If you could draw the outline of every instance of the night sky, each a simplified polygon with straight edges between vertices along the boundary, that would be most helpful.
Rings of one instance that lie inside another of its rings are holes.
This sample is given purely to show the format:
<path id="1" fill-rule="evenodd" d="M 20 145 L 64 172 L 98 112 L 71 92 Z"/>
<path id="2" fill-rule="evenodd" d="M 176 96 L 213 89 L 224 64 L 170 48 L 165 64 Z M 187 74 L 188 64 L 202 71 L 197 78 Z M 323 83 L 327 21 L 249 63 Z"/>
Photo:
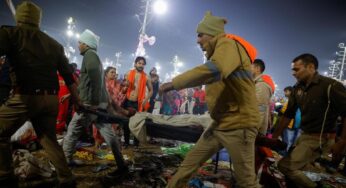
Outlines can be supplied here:
<path id="1" fill-rule="evenodd" d="M 338 45 L 341 41 L 346 43 L 346 0 L 341 0 L 218 0 L 165 0 L 169 5 L 168 12 L 162 16 L 153 15 L 146 32 L 149 36 L 155 36 L 157 40 L 153 46 L 145 45 L 148 56 L 147 72 L 158 61 L 161 65 L 161 78 L 167 72 L 172 71 L 173 67 L 170 63 L 176 54 L 185 63 L 184 70 L 189 69 L 203 62 L 203 55 L 196 42 L 196 27 L 206 11 L 211 10 L 213 14 L 227 18 L 228 22 L 225 28 L 226 32 L 242 36 L 256 47 L 258 51 L 258 57 L 266 61 L 266 73 L 271 74 L 281 90 L 287 85 L 292 85 L 296 82 L 291 75 L 290 66 L 293 58 L 303 53 L 312 53 L 318 57 L 320 64 L 319 72 L 323 73 L 327 68 L 329 61 L 335 58 L 335 52 L 339 50 Z M 122 52 L 120 73 L 125 72 L 133 66 L 133 58 L 130 54 L 135 52 L 138 42 L 140 24 L 135 16 L 141 12 L 141 8 L 145 4 L 140 0 L 61 0 L 57 1 L 39 0 L 33 1 L 43 8 L 43 16 L 41 28 L 65 46 L 67 40 L 66 31 L 67 26 L 66 19 L 71 16 L 76 19 L 76 29 L 80 32 L 87 28 L 93 31 L 101 37 L 99 51 L 102 61 L 107 57 L 115 62 L 115 52 Z M 4 1 L 0 5 L 0 23 L 6 25 L 14 25 L 12 16 Z M 13 0 L 14 4 L 18 4 L 19 0 Z M 77 41 L 72 41 L 76 47 Z"/>

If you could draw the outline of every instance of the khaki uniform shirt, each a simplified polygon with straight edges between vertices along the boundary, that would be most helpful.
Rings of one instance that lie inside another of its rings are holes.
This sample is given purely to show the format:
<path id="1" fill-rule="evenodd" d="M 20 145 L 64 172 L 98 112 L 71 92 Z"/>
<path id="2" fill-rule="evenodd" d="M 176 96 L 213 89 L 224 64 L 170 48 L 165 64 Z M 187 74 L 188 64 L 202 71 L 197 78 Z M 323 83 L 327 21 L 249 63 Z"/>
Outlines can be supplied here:
<path id="1" fill-rule="evenodd" d="M 173 79 L 173 84 L 175 89 L 187 88 L 205 84 L 206 86 L 206 100 L 209 112 L 214 122 L 215 129 L 221 130 L 259 127 L 259 114 L 256 99 L 255 90 L 255 86 L 250 69 L 251 61 L 242 45 L 231 39 L 226 38 L 224 33 L 216 36 L 204 46 L 207 52 L 207 56 L 208 62 L 182 74 Z"/>
<path id="2" fill-rule="evenodd" d="M 273 92 L 270 86 L 261 79 L 262 75 L 263 74 L 261 74 L 254 79 L 256 88 L 256 96 L 258 104 L 258 107 L 260 115 L 260 129 L 259 131 L 263 134 L 265 134 L 267 132 L 269 117 L 269 110 L 270 102 L 272 95 Z"/>

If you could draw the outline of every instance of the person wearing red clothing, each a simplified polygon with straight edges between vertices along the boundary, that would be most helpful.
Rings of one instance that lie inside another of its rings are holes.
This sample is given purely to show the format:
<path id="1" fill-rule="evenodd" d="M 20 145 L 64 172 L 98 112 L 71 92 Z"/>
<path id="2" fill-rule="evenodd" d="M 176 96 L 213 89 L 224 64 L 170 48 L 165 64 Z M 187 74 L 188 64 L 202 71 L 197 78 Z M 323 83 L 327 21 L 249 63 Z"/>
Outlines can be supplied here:
<path id="1" fill-rule="evenodd" d="M 203 91 L 202 86 L 198 86 L 200 87 L 196 87 L 194 92 L 193 97 L 195 100 L 195 105 L 193 110 L 193 114 L 199 114 L 201 115 L 205 113 L 205 105 L 206 107 L 205 98 L 206 94 L 204 90 Z"/>
<path id="2" fill-rule="evenodd" d="M 110 98 L 111 102 L 120 107 L 126 98 L 126 94 L 127 88 L 123 85 L 121 81 L 117 80 L 118 75 L 116 72 L 116 68 L 114 67 L 107 67 L 105 71 L 105 78 L 104 76 L 106 89 Z M 102 137 L 100 133 L 94 125 L 93 127 L 93 136 L 95 140 L 95 148 L 97 148 L 104 142 L 104 138 Z M 120 126 L 117 124 L 112 124 L 113 129 L 115 133 L 119 135 L 121 133 Z M 121 108 L 117 108 L 114 110 L 120 110 L 121 113 Z"/>
<path id="3" fill-rule="evenodd" d="M 68 87 L 67 87 L 63 78 L 58 72 L 59 89 L 58 96 L 59 106 L 59 110 L 56 122 L 56 133 L 60 135 L 62 135 L 65 130 L 66 126 L 66 121 L 68 113 L 69 102 L 70 94 Z"/>
<path id="4" fill-rule="evenodd" d="M 116 68 L 112 67 L 107 67 L 105 71 L 105 78 L 106 88 L 111 99 L 112 99 L 112 103 L 113 102 L 120 106 L 122 105 L 126 98 L 126 93 L 127 89 L 123 90 L 123 87 L 122 82 L 118 80 L 118 75 L 116 72 Z"/>
<path id="5" fill-rule="evenodd" d="M 70 98 L 71 96 L 69 90 L 64 81 L 62 77 L 58 71 L 57 76 L 58 74 L 59 88 L 58 97 L 59 105 L 59 109 L 57 117 L 56 126 L 56 132 L 58 135 L 62 135 L 66 128 L 66 126 L 68 123 L 68 119 L 69 113 L 73 114 L 74 112 L 73 110 L 69 110 L 70 104 Z M 78 86 L 78 74 L 77 76 L 74 72 L 75 69 L 73 64 L 70 64 L 69 66 L 73 73 L 72 75 L 75 82 Z"/>

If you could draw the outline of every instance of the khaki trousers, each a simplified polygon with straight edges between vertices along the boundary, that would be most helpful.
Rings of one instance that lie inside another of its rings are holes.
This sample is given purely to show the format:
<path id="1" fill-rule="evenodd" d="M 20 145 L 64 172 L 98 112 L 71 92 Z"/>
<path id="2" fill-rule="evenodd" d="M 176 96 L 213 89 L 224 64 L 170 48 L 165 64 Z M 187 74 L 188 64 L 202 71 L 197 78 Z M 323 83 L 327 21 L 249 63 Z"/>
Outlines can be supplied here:
<path id="1" fill-rule="evenodd" d="M 279 170 L 284 174 L 298 186 L 306 188 L 315 187 L 318 185 L 309 179 L 304 173 L 303 175 L 302 169 L 308 164 L 314 161 L 320 157 L 321 153 L 319 147 L 320 147 L 319 138 L 318 136 L 313 136 L 306 134 L 302 133 L 298 139 L 295 148 L 291 151 L 287 157 L 285 157 L 279 161 L 278 166 Z M 330 148 L 334 143 L 334 139 L 330 139 L 322 138 L 322 155 L 328 154 Z"/>
<path id="2" fill-rule="evenodd" d="M 12 178 L 13 174 L 12 155 L 10 145 L 10 136 L 15 133 L 17 129 L 23 125 L 25 121 L 30 119 L 32 123 L 41 145 L 42 145 L 46 152 L 50 161 L 52 162 L 56 169 L 60 182 L 66 182 L 72 180 L 73 176 L 67 165 L 66 160 L 61 147 L 58 145 L 55 130 L 56 119 L 58 111 L 58 100 L 56 95 L 24 95 L 16 94 L 10 97 L 0 108 L 0 181 Z"/>
<path id="3" fill-rule="evenodd" d="M 194 147 L 187 155 L 177 172 L 169 182 L 167 186 L 169 188 L 177 188 L 186 187 L 188 181 L 191 177 L 194 172 L 196 172 L 199 167 L 214 154 L 222 148 L 225 147 L 229 153 L 232 160 L 233 165 L 235 174 L 235 178 L 237 182 L 238 187 L 245 188 L 251 188 L 260 187 L 257 180 L 255 172 L 254 165 L 255 139 L 258 132 L 256 128 L 245 128 L 247 129 L 228 130 L 226 131 L 214 130 L 212 134 L 206 138 L 205 133 L 202 135 Z"/>

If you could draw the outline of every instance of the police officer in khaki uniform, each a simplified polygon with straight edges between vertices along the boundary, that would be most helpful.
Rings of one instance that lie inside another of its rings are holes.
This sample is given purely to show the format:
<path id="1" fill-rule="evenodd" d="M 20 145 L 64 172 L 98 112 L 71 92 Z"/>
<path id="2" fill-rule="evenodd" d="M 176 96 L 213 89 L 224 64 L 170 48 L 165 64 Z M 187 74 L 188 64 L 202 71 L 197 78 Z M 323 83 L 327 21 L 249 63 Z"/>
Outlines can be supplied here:
<path id="1" fill-rule="evenodd" d="M 0 186 L 16 187 L 17 183 L 13 170 L 10 143 L 10 138 L 13 133 L 29 119 L 31 120 L 40 143 L 44 148 L 50 161 L 52 162 L 56 169 L 59 180 L 60 187 L 75 187 L 75 179 L 68 167 L 62 149 L 58 144 L 55 132 L 55 126 L 58 109 L 58 101 L 57 94 L 59 88 L 57 74 L 57 70 L 62 75 L 71 92 L 72 99 L 78 108 L 79 100 L 74 82 L 63 47 L 57 42 L 39 29 L 41 17 L 41 9 L 36 5 L 29 1 L 24 1 L 17 7 L 15 17 L 17 25 L 12 27 L 3 25 L 0 29 L 0 56 L 6 55 L 9 61 L 11 67 L 13 67 L 16 79 L 13 83 L 13 94 L 0 108 Z"/>
<path id="2" fill-rule="evenodd" d="M 255 59 L 252 65 L 252 69 L 251 69 L 253 76 L 255 84 L 257 101 L 258 103 L 258 107 L 260 115 L 260 126 L 259 133 L 263 135 L 266 135 L 268 127 L 270 121 L 269 116 L 270 118 L 270 104 L 273 93 L 274 95 L 275 86 L 273 81 L 271 77 L 262 73 L 265 71 L 265 63 L 260 59 Z"/>
<path id="3" fill-rule="evenodd" d="M 188 71 L 174 78 L 172 82 L 163 84 L 160 88 L 160 93 L 175 89 L 178 90 L 206 84 L 206 99 L 209 112 L 214 122 L 203 134 L 192 150 L 188 154 L 178 170 L 167 186 L 171 188 L 185 187 L 187 182 L 191 176 L 201 165 L 221 148 L 225 147 L 231 156 L 234 167 L 237 186 L 246 188 L 259 187 L 255 173 L 254 165 L 255 139 L 258 132 L 259 124 L 259 114 L 256 101 L 255 91 L 255 87 L 251 73 L 251 61 L 247 54 L 244 47 L 234 40 L 225 37 L 224 26 L 227 21 L 223 18 L 213 16 L 208 12 L 199 24 L 197 28 L 198 37 L 197 41 L 200 45 L 203 51 L 206 51 L 207 62 Z"/>

